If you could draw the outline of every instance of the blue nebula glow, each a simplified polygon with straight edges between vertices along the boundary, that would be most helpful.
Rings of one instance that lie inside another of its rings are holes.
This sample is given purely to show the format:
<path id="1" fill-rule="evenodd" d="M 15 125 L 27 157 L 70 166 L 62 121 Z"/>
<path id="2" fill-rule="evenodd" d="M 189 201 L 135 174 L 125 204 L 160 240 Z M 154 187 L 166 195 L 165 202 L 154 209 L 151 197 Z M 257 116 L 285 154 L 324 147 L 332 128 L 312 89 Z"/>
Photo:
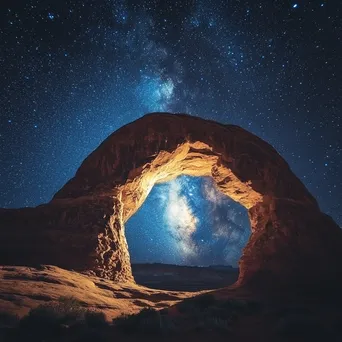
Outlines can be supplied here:
<path id="1" fill-rule="evenodd" d="M 226 264 L 237 266 L 243 248 L 247 242 L 250 234 L 250 225 L 246 209 L 217 190 L 211 178 L 200 177 L 181 176 L 167 183 L 155 185 L 145 202 L 135 215 L 126 224 L 126 234 L 132 263 L 155 262 L 189 265 Z"/>
<path id="2" fill-rule="evenodd" d="M 173 98 L 174 86 L 173 82 L 170 77 L 164 80 L 163 81 L 160 77 L 156 77 L 148 75 L 142 75 L 141 81 L 138 85 L 136 89 L 136 93 L 137 97 L 141 102 L 144 106 L 146 111 L 163 111 L 168 110 Z"/>

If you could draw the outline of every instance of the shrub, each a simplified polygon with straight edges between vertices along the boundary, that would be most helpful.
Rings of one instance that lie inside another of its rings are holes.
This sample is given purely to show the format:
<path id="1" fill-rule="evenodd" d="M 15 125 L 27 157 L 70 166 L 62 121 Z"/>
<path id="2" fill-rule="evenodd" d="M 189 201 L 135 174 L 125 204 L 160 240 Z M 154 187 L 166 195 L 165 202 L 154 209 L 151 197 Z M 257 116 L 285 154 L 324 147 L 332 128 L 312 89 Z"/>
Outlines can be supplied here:
<path id="1" fill-rule="evenodd" d="M 260 302 L 252 301 L 233 299 L 227 299 L 219 304 L 219 307 L 223 308 L 232 312 L 232 313 L 239 314 L 252 314 L 261 310 L 261 306 Z"/>
<path id="2" fill-rule="evenodd" d="M 199 321 L 197 326 L 196 329 L 199 330 L 208 331 L 223 332 L 225 333 L 232 332 L 231 323 L 231 321 L 223 318 L 212 316 L 208 316 L 203 318 L 203 320 Z"/>
<path id="3" fill-rule="evenodd" d="M 28 315 L 22 318 L 19 324 L 19 333 L 23 335 L 27 335 L 26 334 L 37 337 L 51 337 L 49 336 L 59 335 L 61 328 L 61 317 L 58 311 L 55 311 L 53 308 L 46 305 L 41 305 L 36 308 L 31 310 Z"/>
<path id="4" fill-rule="evenodd" d="M 123 315 L 113 320 L 114 326 L 125 332 L 135 333 L 162 334 L 183 333 L 195 330 L 216 331 L 222 331 L 227 332 L 231 331 L 231 324 L 233 320 L 231 312 L 223 308 L 213 305 L 216 301 L 214 301 L 212 296 L 203 296 L 203 298 L 197 297 L 195 299 L 185 300 L 182 308 L 186 315 L 181 315 L 172 317 L 168 315 L 168 310 L 157 311 L 150 308 L 143 309 L 138 314 L 132 315 Z"/>
<path id="5" fill-rule="evenodd" d="M 41 305 L 31 310 L 28 315 L 22 318 L 17 326 L 17 329 L 13 329 L 10 333 L 12 337 L 11 341 L 47 341 L 51 340 L 55 341 L 72 339 L 73 342 L 82 341 L 104 341 L 107 333 L 105 328 L 110 326 L 105 318 L 105 315 L 101 312 L 91 310 L 87 310 L 83 307 L 81 302 L 72 297 L 60 297 L 57 302 L 49 303 Z"/>
<path id="6" fill-rule="evenodd" d="M 89 329 L 84 325 L 80 327 L 80 329 L 76 332 L 70 333 L 71 337 L 68 341 L 77 342 L 103 342 L 108 341 L 108 339 L 102 329 Z M 61 341 L 67 340 L 65 339 L 61 339 Z"/>
<path id="7" fill-rule="evenodd" d="M 150 334 L 161 333 L 167 333 L 175 331 L 176 327 L 171 317 L 166 314 L 168 313 L 162 314 L 157 310 L 150 308 L 145 308 L 137 314 L 133 315 L 123 315 L 113 320 L 113 324 L 121 330 L 125 332 L 134 333 L 146 333 Z"/>
<path id="8" fill-rule="evenodd" d="M 236 317 L 241 314 L 252 314 L 260 310 L 261 306 L 258 302 L 242 300 L 233 299 L 223 300 L 216 300 L 214 296 L 210 294 L 200 296 L 187 299 L 177 305 L 181 314 L 188 314 L 196 316 L 201 316 L 203 312 L 208 310 L 212 311 L 215 310 L 217 315 L 224 318 L 231 317 L 229 318 Z"/>
<path id="9" fill-rule="evenodd" d="M 202 295 L 190 298 L 184 300 L 178 304 L 178 308 L 181 313 L 188 313 L 201 311 L 207 308 L 216 304 L 217 304 L 217 302 L 215 298 L 212 294 L 204 294 L 206 295 Z"/>
<path id="10" fill-rule="evenodd" d="M 103 312 L 91 311 L 87 311 L 85 314 L 85 322 L 88 327 L 95 329 L 99 329 L 108 326 L 108 321 L 107 323 L 106 318 Z"/>
<path id="11" fill-rule="evenodd" d="M 113 320 L 114 326 L 125 332 L 138 333 L 183 333 L 198 330 L 230 332 L 234 320 L 241 314 L 248 314 L 260 308 L 259 303 L 233 299 L 222 301 L 216 300 L 214 296 L 210 294 L 206 294 L 201 296 L 190 298 L 183 301 L 177 305 L 180 315 L 170 316 L 168 310 L 163 310 L 157 311 L 151 308 L 142 309 L 138 314 L 132 315 L 123 315 Z"/>
<path id="12" fill-rule="evenodd" d="M 201 316 L 214 317 L 225 320 L 228 319 L 232 320 L 234 316 L 234 312 L 233 314 L 230 310 L 227 310 L 224 308 L 217 306 L 213 306 L 215 307 L 210 307 L 206 309 L 202 314 L 201 312 Z"/>
<path id="13" fill-rule="evenodd" d="M 114 325 L 126 332 L 138 332 L 146 329 L 146 327 L 152 328 L 154 325 L 154 328 L 158 327 L 159 322 L 159 318 L 158 314 L 154 309 L 148 308 L 143 308 L 138 314 L 128 315 L 123 315 L 113 320 Z"/>
<path id="14" fill-rule="evenodd" d="M 81 303 L 72 297 L 61 297 L 57 303 L 50 303 L 41 305 L 31 310 L 28 315 L 22 318 L 19 323 L 19 334 L 25 334 L 27 333 L 33 337 L 43 337 L 45 338 L 59 335 L 65 330 L 64 327 L 72 325 L 80 321 L 84 320 L 86 310 L 81 307 Z"/>

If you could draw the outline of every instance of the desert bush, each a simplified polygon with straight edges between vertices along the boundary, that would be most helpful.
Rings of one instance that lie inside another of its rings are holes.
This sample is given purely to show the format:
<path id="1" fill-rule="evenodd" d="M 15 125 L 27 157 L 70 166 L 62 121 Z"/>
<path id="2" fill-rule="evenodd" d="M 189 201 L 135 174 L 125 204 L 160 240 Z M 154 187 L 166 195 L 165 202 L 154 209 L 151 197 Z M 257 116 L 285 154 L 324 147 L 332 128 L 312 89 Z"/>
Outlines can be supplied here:
<path id="1" fill-rule="evenodd" d="M 252 314 L 261 310 L 261 304 L 258 302 L 254 301 L 250 301 L 238 299 L 228 299 L 224 301 L 223 301 L 218 304 L 219 307 L 229 311 L 238 315 L 239 314 L 246 314 L 244 315 Z"/>
<path id="2" fill-rule="evenodd" d="M 38 339 L 44 337 L 58 336 L 61 332 L 61 321 L 62 317 L 59 312 L 55 310 L 51 307 L 46 305 L 41 305 L 36 308 L 31 310 L 28 315 L 22 318 L 19 324 L 19 328 L 18 335 L 30 337 Z"/>
<path id="3" fill-rule="evenodd" d="M 172 332 L 176 330 L 176 326 L 171 318 L 167 313 L 161 314 L 160 311 L 149 308 L 145 308 L 137 314 L 131 315 L 123 315 L 113 320 L 114 326 L 125 332 L 134 333 L 147 333 L 151 334 L 160 333 L 168 333 Z"/>
<path id="4" fill-rule="evenodd" d="M 178 308 L 181 313 L 186 313 L 197 312 L 205 309 L 216 304 L 217 304 L 217 302 L 215 298 L 212 294 L 204 294 L 206 295 L 202 295 L 190 298 L 184 300 L 178 304 Z"/>
<path id="5" fill-rule="evenodd" d="M 30 310 L 29 314 L 21 319 L 19 323 L 18 335 L 28 335 L 34 339 L 43 338 L 48 338 L 54 336 L 58 336 L 65 332 L 65 328 L 78 322 L 84 320 L 86 310 L 82 307 L 80 302 L 71 297 L 62 297 L 56 302 L 44 304 Z"/>
<path id="6" fill-rule="evenodd" d="M 231 321 L 228 319 L 218 317 L 214 316 L 206 316 L 201 320 L 199 321 L 195 327 L 196 330 L 205 331 L 209 331 L 222 332 L 227 333 L 232 331 Z"/>
<path id="7" fill-rule="evenodd" d="M 16 329 L 12 329 L 11 333 L 12 337 L 11 341 L 19 341 L 23 340 L 28 341 L 62 341 L 71 339 L 73 342 L 82 341 L 104 341 L 108 330 L 106 329 L 109 325 L 105 318 L 105 316 L 102 312 L 87 310 L 83 307 L 81 302 L 72 297 L 60 297 L 57 302 L 49 303 L 41 305 L 31 310 L 28 315 L 22 318 L 17 325 Z"/>
<path id="8" fill-rule="evenodd" d="M 260 303 L 253 301 L 249 301 L 237 299 L 217 300 L 214 296 L 210 294 L 205 295 L 191 298 L 185 300 L 178 304 L 179 313 L 197 316 L 201 316 L 203 311 L 211 311 L 215 310 L 217 315 L 224 318 L 228 317 L 232 318 L 233 316 L 237 317 L 239 315 L 243 314 L 245 315 L 254 313 L 260 311 L 261 307 Z"/>
<path id="9" fill-rule="evenodd" d="M 120 329 L 126 332 L 139 332 L 143 330 L 147 330 L 146 328 L 152 329 L 153 328 L 159 328 L 159 316 L 157 312 L 153 309 L 149 308 L 143 308 L 138 314 L 128 315 L 123 315 L 113 320 L 113 324 Z"/>
<path id="10" fill-rule="evenodd" d="M 100 329 L 108 326 L 108 321 L 107 323 L 106 318 L 103 312 L 91 311 L 87 311 L 85 314 L 85 324 L 89 327 L 95 329 Z"/>
<path id="11" fill-rule="evenodd" d="M 243 312 L 247 311 L 248 305 L 246 301 L 242 300 L 231 299 L 227 299 L 227 300 L 221 302 L 220 305 L 221 308 L 225 308 L 225 309 L 239 312 Z"/>
<path id="12" fill-rule="evenodd" d="M 66 339 L 62 339 L 60 340 L 64 342 L 66 340 L 74 342 L 105 342 L 109 341 L 108 336 L 103 330 L 104 329 L 90 329 L 85 325 L 81 326 L 80 326 L 77 332 L 74 331 L 69 333 L 68 337 L 70 338 Z M 109 340 L 112 341 L 112 339 Z"/>
<path id="13" fill-rule="evenodd" d="M 200 312 L 201 316 L 208 317 L 214 317 L 220 319 L 224 319 L 224 320 L 228 319 L 233 320 L 234 316 L 234 313 L 229 310 L 226 309 L 218 306 L 214 306 L 208 308 L 201 313 Z"/>
<path id="14" fill-rule="evenodd" d="M 211 303 L 216 303 L 209 297 L 198 300 L 188 300 L 185 307 L 183 307 L 185 314 L 171 317 L 166 309 L 159 311 L 149 308 L 144 309 L 137 314 L 133 315 L 123 315 L 113 320 L 114 326 L 125 332 L 134 333 L 172 334 L 177 333 L 190 332 L 195 330 L 216 331 L 223 331 L 227 332 L 231 330 L 231 324 L 233 320 L 231 313 L 223 308 L 216 306 L 212 306 Z"/>
<path id="15" fill-rule="evenodd" d="M 151 308 L 146 308 L 142 310 L 137 314 L 131 315 L 123 315 L 113 320 L 113 326 L 125 332 L 136 333 L 183 333 L 197 330 L 230 332 L 233 324 L 239 315 L 250 313 L 254 310 L 259 310 L 259 306 L 255 302 L 251 302 L 240 300 L 226 300 L 224 301 L 216 300 L 214 296 L 210 294 L 206 294 L 184 300 L 177 305 L 180 315 L 170 316 L 169 311 L 165 309 L 158 311 Z"/>

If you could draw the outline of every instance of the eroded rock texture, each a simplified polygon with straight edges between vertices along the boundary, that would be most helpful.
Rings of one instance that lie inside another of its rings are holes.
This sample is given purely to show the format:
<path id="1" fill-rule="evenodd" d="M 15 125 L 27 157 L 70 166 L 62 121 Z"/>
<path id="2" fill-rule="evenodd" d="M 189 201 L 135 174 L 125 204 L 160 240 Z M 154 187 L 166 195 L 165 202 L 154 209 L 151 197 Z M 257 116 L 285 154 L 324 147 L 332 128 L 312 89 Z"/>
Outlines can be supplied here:
<path id="1" fill-rule="evenodd" d="M 316 201 L 290 169 L 282 157 L 266 142 L 237 126 L 224 125 L 191 116 L 162 113 L 153 113 L 123 127 L 111 135 L 92 153 L 85 159 L 75 175 L 54 197 L 50 203 L 35 208 L 0 211 L 0 264 L 52 264 L 69 269 L 93 273 L 99 276 L 117 280 L 132 280 L 128 249 L 124 233 L 124 223 L 142 204 L 155 183 L 167 181 L 181 174 L 197 176 L 212 176 L 221 191 L 243 205 L 248 209 L 251 222 L 252 234 L 240 261 L 240 275 L 238 284 L 272 284 L 303 285 L 324 284 L 341 278 L 342 244 L 342 231 L 332 219 L 321 212 Z"/>

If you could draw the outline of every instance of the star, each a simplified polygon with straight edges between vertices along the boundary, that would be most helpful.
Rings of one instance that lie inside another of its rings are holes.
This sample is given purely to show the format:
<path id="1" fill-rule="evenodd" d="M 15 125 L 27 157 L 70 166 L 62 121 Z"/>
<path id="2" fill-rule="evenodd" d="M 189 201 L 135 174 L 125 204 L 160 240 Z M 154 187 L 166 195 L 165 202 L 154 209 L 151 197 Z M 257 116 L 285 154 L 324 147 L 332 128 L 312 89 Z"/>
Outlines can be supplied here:
<path id="1" fill-rule="evenodd" d="M 152 111 L 182 112 L 247 129 L 274 147 L 317 200 L 322 210 L 342 226 L 341 182 L 342 156 L 342 124 L 339 75 L 341 54 L 339 17 L 336 2 L 278 2 L 277 10 L 260 2 L 214 0 L 202 1 L 105 1 L 93 6 L 92 2 L 72 2 L 64 9 L 43 1 L 39 6 L 20 0 L 8 5 L 0 28 L 5 44 L 1 52 L 2 76 L 0 136 L 0 207 L 36 206 L 47 202 L 73 176 L 84 159 L 107 137 L 114 131 Z M 132 216 L 126 227 L 129 248 L 133 260 L 204 264 L 218 262 L 235 264 L 248 237 L 250 226 L 245 209 L 216 193 L 209 179 L 181 176 L 175 183 L 156 184 L 138 212 Z M 227 232 L 237 233 L 236 223 L 241 229 L 232 253 L 228 245 L 233 243 Z M 170 219 L 170 212 L 180 213 L 178 221 Z M 301 16 L 290 21 L 290 12 Z M 225 252 L 220 252 L 225 242 L 228 246 Z M 183 232 L 186 239 L 179 241 Z M 181 234 L 176 229 L 180 224 Z"/>

